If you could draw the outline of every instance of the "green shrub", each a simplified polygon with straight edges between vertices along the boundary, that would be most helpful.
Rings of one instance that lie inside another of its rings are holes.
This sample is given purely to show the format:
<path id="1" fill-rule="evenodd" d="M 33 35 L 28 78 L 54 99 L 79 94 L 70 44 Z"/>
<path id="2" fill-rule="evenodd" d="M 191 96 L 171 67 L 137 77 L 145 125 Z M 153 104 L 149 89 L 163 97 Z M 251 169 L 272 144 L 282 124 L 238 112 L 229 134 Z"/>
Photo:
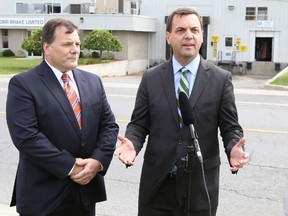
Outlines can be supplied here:
<path id="1" fill-rule="evenodd" d="M 85 58 L 83 62 L 84 65 L 95 64 L 99 63 L 99 60 L 94 58 Z"/>
<path id="2" fill-rule="evenodd" d="M 91 57 L 94 58 L 99 58 L 100 56 L 98 52 L 96 51 L 92 51 L 91 53 Z"/>
<path id="3" fill-rule="evenodd" d="M 105 52 L 107 53 L 103 53 L 102 58 L 102 59 L 106 60 L 110 60 L 114 58 L 114 54 L 111 52 Z"/>
<path id="4" fill-rule="evenodd" d="M 23 50 L 18 50 L 16 54 L 17 57 L 21 58 L 25 58 L 26 56 Z"/>
<path id="5" fill-rule="evenodd" d="M 2 53 L 2 56 L 7 57 L 15 56 L 14 52 L 9 49 L 6 50 L 5 49 Z"/>

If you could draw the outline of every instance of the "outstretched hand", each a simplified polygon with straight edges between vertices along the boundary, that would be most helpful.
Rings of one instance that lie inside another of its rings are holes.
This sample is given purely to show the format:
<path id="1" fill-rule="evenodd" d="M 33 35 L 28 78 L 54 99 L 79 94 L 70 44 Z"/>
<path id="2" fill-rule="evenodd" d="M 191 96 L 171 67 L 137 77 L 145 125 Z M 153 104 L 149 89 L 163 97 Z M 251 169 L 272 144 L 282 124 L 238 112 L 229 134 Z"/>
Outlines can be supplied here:
<path id="1" fill-rule="evenodd" d="M 126 166 L 130 166 L 134 164 L 134 162 L 136 155 L 136 151 L 133 144 L 130 140 L 125 137 L 121 135 L 118 135 L 118 139 L 121 143 L 119 147 L 114 151 L 114 155 L 117 156 L 118 156 L 119 160 L 123 162 Z"/>
<path id="2" fill-rule="evenodd" d="M 233 172 L 234 172 L 238 171 L 241 168 L 246 164 L 247 164 L 249 159 L 249 155 L 246 151 L 245 153 L 243 146 L 245 145 L 246 139 L 245 137 L 242 137 L 238 142 L 232 149 L 230 155 L 230 163 L 232 167 L 229 169 Z"/>

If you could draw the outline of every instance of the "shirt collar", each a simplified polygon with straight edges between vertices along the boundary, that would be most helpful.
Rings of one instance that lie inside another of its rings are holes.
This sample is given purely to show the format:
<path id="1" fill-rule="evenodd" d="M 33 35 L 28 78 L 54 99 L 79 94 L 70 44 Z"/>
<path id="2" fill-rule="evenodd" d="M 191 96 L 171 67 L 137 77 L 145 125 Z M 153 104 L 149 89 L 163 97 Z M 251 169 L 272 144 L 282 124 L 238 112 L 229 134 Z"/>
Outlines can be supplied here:
<path id="1" fill-rule="evenodd" d="M 54 67 L 45 60 L 49 67 L 50 67 L 57 78 L 58 81 L 62 81 L 62 77 L 63 73 L 61 71 Z M 65 72 L 65 74 L 68 74 L 71 81 L 72 80 L 74 83 L 74 77 L 72 71 L 73 70 L 68 70 L 70 71 Z"/>
<path id="2" fill-rule="evenodd" d="M 200 55 L 198 54 L 193 61 L 192 61 L 187 65 L 184 67 L 187 68 L 192 74 L 196 75 L 197 72 L 200 64 Z M 174 75 L 183 67 L 176 59 L 173 54 L 172 60 Z"/>

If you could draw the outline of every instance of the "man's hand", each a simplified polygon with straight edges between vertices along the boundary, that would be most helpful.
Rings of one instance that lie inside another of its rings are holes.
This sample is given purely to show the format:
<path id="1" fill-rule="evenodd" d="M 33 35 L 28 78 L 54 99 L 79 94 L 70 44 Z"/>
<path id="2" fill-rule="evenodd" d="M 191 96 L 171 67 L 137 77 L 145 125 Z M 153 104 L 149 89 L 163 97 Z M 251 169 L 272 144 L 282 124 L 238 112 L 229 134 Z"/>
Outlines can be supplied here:
<path id="1" fill-rule="evenodd" d="M 121 143 L 119 147 L 114 151 L 114 155 L 117 156 L 118 156 L 119 160 L 121 160 L 126 166 L 130 166 L 134 164 L 134 162 L 136 155 L 136 151 L 132 142 L 128 139 L 121 135 L 118 135 L 118 139 Z"/>
<path id="2" fill-rule="evenodd" d="M 76 159 L 75 167 L 70 176 L 70 178 L 74 181 L 79 184 L 84 185 L 88 184 L 97 174 L 98 172 L 101 168 L 100 162 L 97 160 L 90 158 L 85 159 L 77 158 Z M 77 166 L 77 170 L 79 170 L 78 167 L 82 167 L 82 170 L 77 173 L 78 172 L 74 172 L 74 171 Z"/>
<path id="3" fill-rule="evenodd" d="M 241 168 L 248 162 L 249 158 L 249 154 L 244 151 L 243 148 L 244 145 L 246 141 L 246 138 L 244 137 L 242 137 L 238 142 L 232 149 L 230 155 L 230 163 L 232 167 L 229 169 L 233 172 L 234 172 L 238 171 Z"/>
<path id="4" fill-rule="evenodd" d="M 83 160 L 82 158 L 76 158 L 76 161 L 73 169 L 70 175 L 71 176 L 77 174 L 81 171 L 82 171 L 84 167 L 77 164 L 81 163 L 79 162 Z"/>

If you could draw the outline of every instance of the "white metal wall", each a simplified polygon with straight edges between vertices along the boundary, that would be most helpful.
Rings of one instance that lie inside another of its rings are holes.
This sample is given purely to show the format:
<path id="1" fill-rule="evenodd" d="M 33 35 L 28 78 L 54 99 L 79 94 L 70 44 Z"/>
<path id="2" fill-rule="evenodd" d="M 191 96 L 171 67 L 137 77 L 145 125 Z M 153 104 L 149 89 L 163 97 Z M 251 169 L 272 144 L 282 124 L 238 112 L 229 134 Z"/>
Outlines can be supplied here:
<path id="1" fill-rule="evenodd" d="M 170 14 L 175 9 L 181 7 L 190 7 L 196 9 L 201 16 L 210 16 L 210 24 L 208 30 L 208 40 L 211 40 L 211 36 L 219 36 L 219 41 L 217 45 L 217 51 L 225 52 L 224 41 L 224 36 L 232 36 L 234 45 L 237 39 L 241 41 L 241 46 L 247 47 L 247 52 L 236 52 L 236 61 L 254 61 L 255 53 L 255 37 L 272 37 L 273 42 L 272 46 L 272 61 L 277 62 L 288 62 L 287 47 L 288 49 L 288 30 L 287 26 L 288 14 L 288 0 L 244 0 L 240 1 L 230 0 L 219 0 L 215 1 L 203 0 L 196 0 L 192 1 L 184 0 L 180 1 L 176 0 L 158 1 L 150 0 L 144 0 L 140 6 L 141 15 L 156 17 L 157 19 L 157 32 L 155 36 L 151 37 L 150 52 L 149 54 L 152 59 L 157 59 L 160 61 L 165 58 L 165 30 L 164 17 Z M 273 27 L 269 28 L 259 28 L 256 24 L 256 20 L 250 21 L 245 21 L 246 7 L 268 7 L 268 21 L 273 21 Z M 208 41 L 207 45 L 207 58 L 213 61 L 213 46 L 211 46 L 211 41 Z M 229 10 L 227 6 L 234 6 L 234 10 Z M 232 48 L 236 51 L 236 47 Z"/>

